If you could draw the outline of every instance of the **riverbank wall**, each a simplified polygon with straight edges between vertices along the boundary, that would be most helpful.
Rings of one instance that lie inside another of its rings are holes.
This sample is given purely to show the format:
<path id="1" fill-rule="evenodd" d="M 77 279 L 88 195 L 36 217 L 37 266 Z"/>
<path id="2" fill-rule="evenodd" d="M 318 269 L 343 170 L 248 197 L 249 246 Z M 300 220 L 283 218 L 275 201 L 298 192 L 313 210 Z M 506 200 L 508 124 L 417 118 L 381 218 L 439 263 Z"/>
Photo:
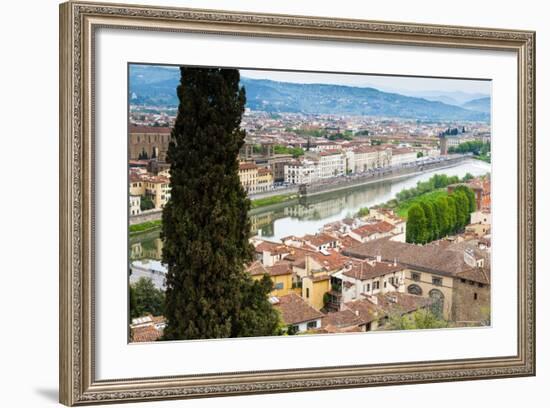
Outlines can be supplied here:
<path id="1" fill-rule="evenodd" d="M 137 215 L 130 215 L 129 218 L 129 225 L 133 225 L 140 224 L 151 221 L 156 221 L 162 219 L 162 209 L 153 209 L 155 210 L 151 210 L 145 211 Z"/>
<path id="2" fill-rule="evenodd" d="M 308 185 L 300 185 L 299 192 L 300 197 L 310 197 L 322 194 L 343 190 L 350 189 L 365 185 L 414 176 L 429 171 L 453 167 L 458 165 L 472 157 L 468 156 L 461 156 L 447 159 L 443 161 L 430 163 L 423 163 L 411 166 L 406 166 L 395 168 L 390 168 L 373 173 L 357 176 L 344 177 L 333 180 L 329 182 L 319 183 Z"/>

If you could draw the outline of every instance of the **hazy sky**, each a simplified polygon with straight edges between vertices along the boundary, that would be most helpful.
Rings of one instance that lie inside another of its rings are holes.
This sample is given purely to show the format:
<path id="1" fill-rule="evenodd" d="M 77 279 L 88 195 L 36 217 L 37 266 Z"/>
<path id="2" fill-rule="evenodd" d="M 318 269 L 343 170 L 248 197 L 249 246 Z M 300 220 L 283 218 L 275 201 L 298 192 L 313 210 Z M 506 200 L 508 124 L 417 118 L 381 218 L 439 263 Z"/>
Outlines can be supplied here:
<path id="1" fill-rule="evenodd" d="M 257 70 L 239 70 L 242 77 L 258 79 L 267 79 L 278 81 L 301 83 L 319 83 L 368 87 L 372 87 L 383 91 L 404 93 L 407 92 L 418 92 L 435 91 L 452 92 L 479 93 L 490 95 L 491 91 L 491 81 L 485 80 L 448 79 L 389 76 L 337 74 L 302 72 L 267 71 Z"/>

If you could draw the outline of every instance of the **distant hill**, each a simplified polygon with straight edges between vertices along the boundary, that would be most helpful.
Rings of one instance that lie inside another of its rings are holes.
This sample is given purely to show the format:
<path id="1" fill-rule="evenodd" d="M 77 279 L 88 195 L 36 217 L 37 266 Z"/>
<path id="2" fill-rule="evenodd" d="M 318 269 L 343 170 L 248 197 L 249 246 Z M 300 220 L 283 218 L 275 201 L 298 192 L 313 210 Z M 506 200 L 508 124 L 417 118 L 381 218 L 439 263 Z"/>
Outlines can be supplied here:
<path id="1" fill-rule="evenodd" d="M 422 98 L 433 101 L 439 101 L 448 104 L 452 105 L 461 106 L 465 103 L 475 99 L 483 98 L 487 96 L 487 94 L 476 92 L 478 93 L 473 93 L 458 91 L 449 91 L 434 90 L 430 91 L 405 91 L 400 93 L 409 96 Z"/>
<path id="2" fill-rule="evenodd" d="M 490 113 L 491 109 L 491 101 L 490 97 L 484 97 L 467 102 L 462 105 L 463 108 L 475 111 L 477 111 L 485 113 Z"/>
<path id="3" fill-rule="evenodd" d="M 385 92 L 372 88 L 322 84 L 303 84 L 257 79 L 241 78 L 241 83 L 245 87 L 247 96 L 247 107 L 253 110 L 313 114 L 332 114 L 395 117 L 425 120 L 449 120 L 486 121 L 490 118 L 487 112 L 481 112 L 426 99 Z M 144 66 L 132 66 L 130 70 L 130 96 L 132 104 L 177 106 L 176 88 L 179 81 L 179 70 L 174 67 Z"/>

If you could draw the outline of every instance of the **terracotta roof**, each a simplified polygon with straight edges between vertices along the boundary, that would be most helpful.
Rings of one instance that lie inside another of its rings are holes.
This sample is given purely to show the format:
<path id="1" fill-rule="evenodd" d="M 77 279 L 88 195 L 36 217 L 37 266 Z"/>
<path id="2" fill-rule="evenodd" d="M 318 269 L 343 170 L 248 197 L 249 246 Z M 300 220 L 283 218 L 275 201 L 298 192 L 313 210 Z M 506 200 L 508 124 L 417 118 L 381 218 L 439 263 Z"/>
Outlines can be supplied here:
<path id="1" fill-rule="evenodd" d="M 259 167 L 254 163 L 250 162 L 241 162 L 243 163 L 239 163 L 239 170 L 246 170 L 255 169 Z"/>
<path id="2" fill-rule="evenodd" d="M 312 307 L 308 304 L 299 296 L 293 293 L 284 296 L 278 297 L 278 302 L 273 305 L 280 310 L 283 321 L 287 324 L 294 324 L 301 323 L 322 318 L 323 314 Z"/>
<path id="3" fill-rule="evenodd" d="M 132 182 L 137 182 L 141 181 L 141 175 L 137 174 L 132 172 L 132 173 L 129 174 L 129 181 Z"/>
<path id="4" fill-rule="evenodd" d="M 490 284 L 490 268 L 473 268 L 468 270 L 461 272 L 456 275 L 459 278 L 469 280 L 478 283 L 486 284 Z"/>
<path id="5" fill-rule="evenodd" d="M 376 233 L 386 233 L 390 232 L 394 229 L 393 225 L 385 221 L 377 221 L 379 222 L 370 223 L 357 228 L 351 231 L 362 237 L 366 237 L 372 235 Z"/>
<path id="6" fill-rule="evenodd" d="M 356 148 L 352 151 L 356 154 L 361 154 L 376 153 L 377 151 L 375 148 L 363 146 L 361 147 Z"/>
<path id="7" fill-rule="evenodd" d="M 350 236 L 345 236 L 341 237 L 341 248 L 344 249 L 350 247 L 356 246 L 360 241 L 359 241 L 354 238 Z"/>
<path id="8" fill-rule="evenodd" d="M 280 261 L 271 266 L 272 267 L 267 267 L 268 272 L 270 276 L 276 276 L 287 275 L 292 274 L 292 265 L 290 262 L 286 261 Z"/>
<path id="9" fill-rule="evenodd" d="M 268 251 L 273 255 L 277 254 L 290 253 L 291 251 L 289 247 L 285 245 L 268 241 L 263 241 L 255 247 L 255 252 L 259 253 L 263 253 L 264 251 Z"/>
<path id="10" fill-rule="evenodd" d="M 374 210 L 374 211 L 396 222 L 403 222 L 406 220 L 405 219 L 399 216 L 392 210 L 388 208 L 378 208 Z"/>
<path id="11" fill-rule="evenodd" d="M 131 334 L 132 342 L 152 342 L 158 340 L 161 336 L 160 331 L 156 329 L 154 325 L 147 325 L 149 326 L 144 326 L 133 328 L 131 330 Z"/>
<path id="12" fill-rule="evenodd" d="M 334 242 L 338 241 L 338 238 L 336 238 L 324 233 L 318 233 L 320 234 L 312 235 L 306 235 L 302 238 L 306 241 L 310 243 L 315 246 L 319 246 L 333 242 Z"/>
<path id="13" fill-rule="evenodd" d="M 356 300 L 344 303 L 344 307 L 349 310 L 357 316 L 361 323 L 359 324 L 365 324 L 376 320 L 380 318 L 385 317 L 383 311 L 376 305 L 369 301 L 365 299 Z"/>
<path id="14" fill-rule="evenodd" d="M 414 150 L 410 148 L 395 148 L 394 150 L 393 148 L 392 155 L 408 154 L 413 153 L 414 153 Z"/>
<path id="15" fill-rule="evenodd" d="M 257 276 L 266 274 L 270 273 L 268 271 L 263 265 L 260 261 L 255 261 L 246 268 L 247 271 L 253 276 Z"/>
<path id="16" fill-rule="evenodd" d="M 324 269 L 328 271 L 333 271 L 342 268 L 349 259 L 345 256 L 338 252 L 334 251 L 327 251 L 328 255 L 318 252 L 312 252 L 307 254 L 318 264 Z"/>
<path id="17" fill-rule="evenodd" d="M 359 244 L 351 248 L 347 248 L 342 252 L 346 255 L 358 258 L 369 258 L 373 259 L 380 255 L 383 261 L 392 262 L 397 259 L 397 262 L 415 269 L 452 276 L 467 269 L 471 269 L 464 261 L 464 257 L 462 252 L 444 249 L 437 245 L 426 245 L 424 246 L 393 241 L 386 238 L 382 238 L 365 243 Z"/>
<path id="18" fill-rule="evenodd" d="M 321 322 L 321 327 L 323 328 L 329 326 L 340 329 L 340 328 L 355 327 L 362 324 L 362 319 L 352 311 L 348 309 L 335 312 L 327 313 L 323 318 Z"/>
<path id="19" fill-rule="evenodd" d="M 373 266 L 369 262 L 363 261 L 353 262 L 352 267 L 350 270 L 343 272 L 343 275 L 356 279 L 361 280 L 365 280 L 370 279 L 392 273 L 400 271 L 407 268 L 405 266 L 398 263 L 380 262 L 375 262 Z"/>
<path id="20" fill-rule="evenodd" d="M 161 134 L 171 133 L 172 128 L 170 127 L 166 127 L 144 126 L 140 126 L 132 125 L 129 129 L 129 133 L 133 134 L 136 133 Z"/>

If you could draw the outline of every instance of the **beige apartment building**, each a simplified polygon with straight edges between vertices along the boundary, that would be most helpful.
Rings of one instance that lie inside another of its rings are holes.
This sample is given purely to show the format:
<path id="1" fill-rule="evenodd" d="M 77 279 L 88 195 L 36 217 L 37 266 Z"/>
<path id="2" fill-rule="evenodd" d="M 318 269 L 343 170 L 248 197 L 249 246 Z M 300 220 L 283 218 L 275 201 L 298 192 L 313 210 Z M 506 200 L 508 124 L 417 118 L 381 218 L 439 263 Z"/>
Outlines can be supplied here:
<path id="1" fill-rule="evenodd" d="M 171 197 L 170 179 L 162 176 L 155 176 L 148 174 L 141 174 L 131 173 L 130 176 L 129 184 L 130 204 L 133 197 L 137 196 L 142 197 L 148 197 L 153 201 L 155 209 L 162 209 Z"/>
<path id="2" fill-rule="evenodd" d="M 249 194 L 254 194 L 257 192 L 258 182 L 258 167 L 255 163 L 251 162 L 241 162 L 239 165 L 239 175 L 240 181 L 245 190 Z"/>
<path id="3" fill-rule="evenodd" d="M 273 173 L 271 169 L 264 167 L 258 168 L 257 179 L 257 183 L 256 192 L 258 193 L 265 192 L 273 190 L 274 186 L 274 180 Z"/>

